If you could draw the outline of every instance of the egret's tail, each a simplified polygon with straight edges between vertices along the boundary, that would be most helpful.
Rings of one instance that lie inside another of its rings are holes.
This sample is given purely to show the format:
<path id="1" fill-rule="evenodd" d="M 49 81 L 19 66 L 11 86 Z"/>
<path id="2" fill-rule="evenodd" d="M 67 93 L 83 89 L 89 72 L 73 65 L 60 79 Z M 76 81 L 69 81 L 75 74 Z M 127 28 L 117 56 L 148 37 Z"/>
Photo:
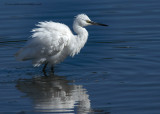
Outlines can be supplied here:
<path id="1" fill-rule="evenodd" d="M 15 58 L 19 61 L 23 61 L 23 57 L 22 59 L 21 55 L 23 48 L 21 49 L 16 53 L 15 54 Z"/>
<path id="2" fill-rule="evenodd" d="M 29 55 L 27 51 L 28 50 L 26 50 L 23 48 L 21 48 L 16 54 L 15 52 L 15 57 L 18 61 L 22 61 L 31 60 L 32 59 Z"/>
<path id="3" fill-rule="evenodd" d="M 46 59 L 47 58 L 41 58 L 43 57 L 39 58 L 37 57 L 35 60 L 34 56 L 35 58 L 36 54 L 33 54 L 31 49 L 27 48 L 23 47 L 25 48 L 21 48 L 15 55 L 15 56 L 18 61 L 22 61 L 31 60 L 34 67 L 38 67 L 42 64 L 45 63 Z"/>

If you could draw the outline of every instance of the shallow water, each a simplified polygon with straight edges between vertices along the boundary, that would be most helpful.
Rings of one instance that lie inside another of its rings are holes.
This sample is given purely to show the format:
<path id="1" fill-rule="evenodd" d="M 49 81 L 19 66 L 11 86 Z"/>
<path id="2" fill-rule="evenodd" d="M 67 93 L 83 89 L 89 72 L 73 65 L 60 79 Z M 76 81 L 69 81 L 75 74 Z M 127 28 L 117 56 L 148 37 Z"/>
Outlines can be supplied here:
<path id="1" fill-rule="evenodd" d="M 49 0 L 45 1 L 41 0 L 1 0 L 0 5 L 0 77 L 0 113 L 41 113 L 64 113 L 71 114 L 76 113 L 83 114 L 88 113 L 105 114 L 159 114 L 160 112 L 160 61 L 160 31 L 160 26 L 159 22 L 160 18 L 160 1 L 156 0 L 136 0 L 132 1 L 126 0 L 103 0 L 95 1 L 83 0 L 79 1 L 69 0 L 70 1 Z M 37 68 L 33 68 L 30 62 L 19 62 L 15 60 L 14 55 L 17 50 L 24 45 L 26 41 L 31 35 L 30 30 L 40 21 L 51 20 L 61 22 L 67 24 L 70 28 L 72 25 L 73 17 L 80 13 L 86 13 L 93 21 L 104 23 L 109 25 L 109 27 L 91 26 L 86 28 L 89 32 L 89 38 L 87 43 L 78 55 L 73 58 L 69 57 L 62 63 L 55 67 L 55 74 L 57 75 L 50 74 L 50 77 L 44 77 L 41 71 L 42 67 Z"/>

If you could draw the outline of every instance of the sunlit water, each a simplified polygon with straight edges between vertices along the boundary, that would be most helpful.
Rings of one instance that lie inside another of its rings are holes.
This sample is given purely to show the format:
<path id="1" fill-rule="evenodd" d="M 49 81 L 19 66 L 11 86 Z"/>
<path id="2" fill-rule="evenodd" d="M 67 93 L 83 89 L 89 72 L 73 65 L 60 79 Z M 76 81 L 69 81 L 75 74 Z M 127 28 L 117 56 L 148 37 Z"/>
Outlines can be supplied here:
<path id="1" fill-rule="evenodd" d="M 84 0 L 77 1 L 71 0 L 67 1 L 51 0 L 43 1 L 45 0 L 1 0 L 0 5 L 0 87 L 0 113 L 37 113 L 64 113 L 71 114 L 75 113 L 84 114 L 90 113 L 105 114 L 159 114 L 160 112 L 160 40 L 160 8 L 159 10 L 160 1 L 156 0 L 136 0 L 132 1 L 126 0 L 102 0 L 96 1 Z M 87 43 L 79 55 L 78 55 L 73 58 L 69 57 L 62 63 L 55 67 L 55 72 L 56 76 L 50 75 L 50 77 L 45 77 L 41 71 L 42 67 L 37 68 L 33 68 L 30 62 L 19 62 L 15 60 L 14 55 L 17 50 L 24 45 L 26 41 L 31 35 L 30 30 L 40 21 L 51 20 L 67 24 L 71 29 L 74 16 L 80 13 L 85 13 L 94 21 L 104 23 L 109 25 L 109 27 L 90 26 L 86 28 L 89 32 L 89 38 Z"/>

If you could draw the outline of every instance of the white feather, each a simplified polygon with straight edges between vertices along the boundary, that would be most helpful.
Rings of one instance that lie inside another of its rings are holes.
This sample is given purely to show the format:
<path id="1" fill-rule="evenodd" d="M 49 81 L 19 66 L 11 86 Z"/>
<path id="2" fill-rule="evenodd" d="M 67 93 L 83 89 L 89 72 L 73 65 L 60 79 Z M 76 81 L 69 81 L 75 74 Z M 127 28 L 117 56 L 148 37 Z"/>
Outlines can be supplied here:
<path id="1" fill-rule="evenodd" d="M 90 21 L 89 17 L 87 15 L 83 14 L 79 14 L 75 19 L 73 24 L 73 28 L 77 35 L 73 35 L 71 31 L 67 26 L 63 24 L 50 21 L 40 22 L 35 26 L 39 27 L 32 30 L 32 33 L 33 31 L 32 37 L 26 44 L 24 47 L 19 50 L 16 54 L 16 58 L 19 60 L 23 61 L 28 60 L 32 60 L 33 65 L 35 66 L 39 66 L 42 64 L 46 63 L 46 62 L 51 64 L 52 65 L 62 62 L 67 56 L 74 56 L 74 55 L 79 53 L 81 49 L 84 45 L 86 42 L 88 37 L 88 33 L 86 29 L 82 27 L 84 26 L 91 25 L 85 21 L 89 20 Z"/>

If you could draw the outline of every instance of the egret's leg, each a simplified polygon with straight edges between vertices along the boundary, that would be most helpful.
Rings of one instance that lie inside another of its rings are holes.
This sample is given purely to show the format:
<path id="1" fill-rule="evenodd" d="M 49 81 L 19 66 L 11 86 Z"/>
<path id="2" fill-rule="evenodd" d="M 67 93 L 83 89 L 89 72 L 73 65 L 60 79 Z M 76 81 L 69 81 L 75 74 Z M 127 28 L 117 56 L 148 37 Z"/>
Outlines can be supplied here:
<path id="1" fill-rule="evenodd" d="M 54 74 L 54 66 L 52 64 L 51 69 L 51 70 Z"/>
<path id="2" fill-rule="evenodd" d="M 47 76 L 46 72 L 44 71 L 43 70 L 44 76 Z"/>
<path id="3" fill-rule="evenodd" d="M 48 64 L 49 63 L 46 63 L 43 68 L 43 72 L 47 72 L 45 70 Z"/>

